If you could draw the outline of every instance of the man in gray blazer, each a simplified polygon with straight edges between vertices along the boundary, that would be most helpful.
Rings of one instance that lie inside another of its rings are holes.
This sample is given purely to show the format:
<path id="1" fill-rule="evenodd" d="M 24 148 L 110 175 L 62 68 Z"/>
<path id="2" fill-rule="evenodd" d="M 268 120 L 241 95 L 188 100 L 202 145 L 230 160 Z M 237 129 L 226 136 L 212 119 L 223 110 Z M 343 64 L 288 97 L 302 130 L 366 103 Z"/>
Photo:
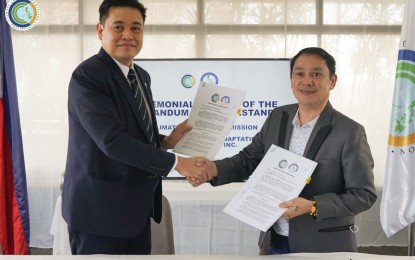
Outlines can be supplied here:
<path id="1" fill-rule="evenodd" d="M 213 163 L 207 162 L 217 175 L 210 182 L 215 186 L 248 179 L 273 143 L 279 146 L 317 162 L 318 164 L 312 175 L 311 182 L 305 186 L 299 197 L 281 203 L 280 207 L 287 209 L 283 216 L 271 227 L 271 243 L 268 253 L 273 254 L 304 252 L 330 252 L 357 251 L 355 234 L 357 227 L 353 224 L 355 215 L 370 208 L 376 200 L 373 171 L 374 163 L 363 126 L 335 110 L 329 102 L 329 93 L 336 86 L 335 59 L 322 48 L 305 48 L 293 57 L 290 64 L 291 76 L 291 87 L 298 103 L 277 108 L 269 115 L 260 132 L 256 134 L 251 143 L 237 155 Z M 188 178 L 193 186 L 200 184 L 192 178 Z M 262 246 L 264 232 L 260 237 L 260 246 Z"/>

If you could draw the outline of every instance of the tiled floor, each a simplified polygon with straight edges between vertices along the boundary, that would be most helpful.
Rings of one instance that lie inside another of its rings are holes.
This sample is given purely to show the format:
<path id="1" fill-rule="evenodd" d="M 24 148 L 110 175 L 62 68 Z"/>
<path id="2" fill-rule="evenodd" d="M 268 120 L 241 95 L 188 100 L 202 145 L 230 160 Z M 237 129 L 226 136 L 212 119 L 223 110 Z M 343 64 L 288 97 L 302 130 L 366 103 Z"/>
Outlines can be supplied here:
<path id="1" fill-rule="evenodd" d="M 391 246 L 387 247 L 359 247 L 358 251 L 361 253 L 373 254 L 384 255 L 386 255 L 407 256 L 408 252 L 408 251 L 407 247 L 402 247 Z M 52 249 L 48 249 L 48 248 L 44 249 L 40 248 L 30 248 L 31 254 L 34 255 L 51 255 L 52 253 Z"/>

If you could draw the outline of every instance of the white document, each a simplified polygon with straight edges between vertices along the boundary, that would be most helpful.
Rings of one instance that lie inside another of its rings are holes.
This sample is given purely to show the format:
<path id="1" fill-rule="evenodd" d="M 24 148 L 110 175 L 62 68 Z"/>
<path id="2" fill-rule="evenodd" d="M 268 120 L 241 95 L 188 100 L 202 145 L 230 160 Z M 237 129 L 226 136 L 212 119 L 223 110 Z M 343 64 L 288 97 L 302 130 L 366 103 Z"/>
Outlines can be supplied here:
<path id="1" fill-rule="evenodd" d="M 245 95 L 245 91 L 225 87 L 211 84 L 205 82 L 201 82 L 196 95 L 188 120 L 187 124 L 193 126 L 192 130 L 185 135 L 176 145 L 172 151 L 191 156 L 204 156 L 212 161 L 223 144 L 225 139 L 229 133 L 239 114 L 243 99 Z"/>
<path id="2" fill-rule="evenodd" d="M 264 232 L 268 230 L 287 209 L 278 207 L 280 203 L 298 197 L 304 187 L 309 181 L 317 163 L 313 161 L 277 146 L 272 145 L 254 172 L 247 181 L 243 188 L 235 196 L 225 208 L 224 212 Z"/>

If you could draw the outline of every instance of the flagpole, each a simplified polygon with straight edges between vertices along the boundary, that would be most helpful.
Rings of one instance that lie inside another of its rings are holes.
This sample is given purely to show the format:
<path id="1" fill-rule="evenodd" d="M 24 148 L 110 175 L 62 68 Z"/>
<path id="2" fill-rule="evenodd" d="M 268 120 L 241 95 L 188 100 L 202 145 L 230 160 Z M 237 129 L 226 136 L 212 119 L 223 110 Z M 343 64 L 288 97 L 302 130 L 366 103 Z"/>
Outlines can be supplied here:
<path id="1" fill-rule="evenodd" d="M 413 223 L 408 226 L 408 256 L 413 256 L 414 254 L 414 223 Z"/>

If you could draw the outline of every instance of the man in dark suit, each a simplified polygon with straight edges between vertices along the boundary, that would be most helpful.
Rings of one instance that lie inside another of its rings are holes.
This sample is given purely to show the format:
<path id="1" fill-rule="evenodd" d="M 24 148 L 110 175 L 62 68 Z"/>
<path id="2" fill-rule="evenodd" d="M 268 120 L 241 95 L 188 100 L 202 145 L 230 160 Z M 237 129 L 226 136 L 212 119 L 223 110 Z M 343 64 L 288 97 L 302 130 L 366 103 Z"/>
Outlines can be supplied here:
<path id="1" fill-rule="evenodd" d="M 283 216 L 271 228 L 271 243 L 268 254 L 279 254 L 293 252 L 332 252 L 357 251 L 355 232 L 359 229 L 353 224 L 355 215 L 370 208 L 376 200 L 373 171 L 374 163 L 363 126 L 335 110 L 329 102 L 329 93 L 336 86 L 335 61 L 333 57 L 321 48 L 305 48 L 293 57 L 290 64 L 291 76 L 291 87 L 298 103 L 277 108 L 270 114 L 259 133 L 255 136 L 250 144 L 235 156 L 211 163 L 216 176 L 211 181 L 212 185 L 220 185 L 247 179 L 254 171 L 272 144 L 279 146 L 317 162 L 318 164 L 312 175 L 311 182 L 305 186 L 298 198 L 280 203 L 280 207 L 287 208 Z M 194 187 L 198 185 L 192 178 L 188 178 Z M 264 233 L 260 234 L 260 246 L 262 246 Z"/>
<path id="2" fill-rule="evenodd" d="M 205 165 L 197 168 L 196 163 L 200 158 L 184 158 L 165 151 L 173 147 L 190 128 L 183 122 L 168 136 L 159 135 L 150 85 L 150 76 L 146 71 L 133 63 L 133 58 L 140 52 L 143 42 L 143 34 L 146 8 L 136 0 L 104 0 L 100 7 L 100 21 L 97 25 L 97 32 L 103 46 L 98 54 L 86 60 L 76 68 L 70 81 L 68 94 L 69 134 L 67 161 L 62 199 L 62 214 L 68 225 L 72 254 L 150 254 L 151 248 L 150 217 L 160 223 L 161 215 L 162 177 L 168 175 L 171 170 L 176 170 L 184 176 L 189 176 L 206 181 L 211 173 Z"/>

